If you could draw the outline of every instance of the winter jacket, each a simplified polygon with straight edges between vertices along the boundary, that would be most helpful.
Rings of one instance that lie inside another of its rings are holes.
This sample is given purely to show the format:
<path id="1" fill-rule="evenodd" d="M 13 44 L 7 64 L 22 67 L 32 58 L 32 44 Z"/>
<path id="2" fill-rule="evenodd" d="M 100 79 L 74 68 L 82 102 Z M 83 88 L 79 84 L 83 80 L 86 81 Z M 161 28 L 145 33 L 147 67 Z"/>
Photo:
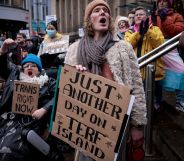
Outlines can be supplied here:
<path id="1" fill-rule="evenodd" d="M 147 114 L 146 109 L 145 94 L 143 88 L 142 81 L 137 61 L 137 59 L 134 53 L 132 46 L 128 43 L 123 40 L 119 40 L 111 47 L 109 49 L 105 54 L 108 63 L 111 71 L 113 75 L 113 79 L 120 84 L 127 86 L 132 90 L 132 94 L 136 97 L 133 107 L 130 120 L 131 124 L 136 125 L 145 125 L 147 121 L 146 112 Z M 77 50 L 80 41 L 76 41 L 78 42 L 73 43 L 69 48 L 65 58 L 65 63 L 74 66 L 78 64 L 77 57 Z"/>
<path id="2" fill-rule="evenodd" d="M 48 112 L 42 118 L 38 120 L 34 120 L 31 116 L 26 116 L 19 114 L 15 114 L 11 112 L 13 92 L 14 81 L 19 79 L 20 74 L 21 70 L 21 67 L 14 64 L 8 61 L 7 55 L 0 56 L 0 61 L 5 62 L 0 65 L 1 69 L 5 72 L 0 71 L 0 76 L 7 80 L 6 81 L 3 92 L 0 102 L 0 133 L 3 135 L 0 135 L 0 151 L 4 150 L 3 153 L 0 153 L 0 160 L 5 161 L 11 160 L 18 161 L 22 161 L 35 160 L 37 155 L 40 155 L 39 151 L 32 145 L 27 141 L 27 134 L 29 130 L 34 130 L 40 137 L 44 133 L 47 128 L 48 123 L 50 123 L 50 118 L 51 110 L 53 105 L 55 88 L 55 80 L 49 79 L 47 83 L 46 82 L 42 88 L 41 86 L 39 93 L 38 108 L 45 108 Z M 6 152 L 8 149 L 8 153 Z"/>
<path id="3" fill-rule="evenodd" d="M 150 25 L 149 29 L 148 30 L 145 34 L 143 38 L 143 41 L 141 51 L 141 56 L 145 55 L 146 54 L 159 46 L 164 42 L 164 37 L 161 31 L 158 27 Z M 141 38 L 141 35 L 137 32 L 135 32 L 131 30 L 130 30 L 125 33 L 125 39 L 126 41 L 131 43 L 136 54 L 137 54 L 138 43 Z M 164 75 L 163 65 L 163 61 L 159 58 L 156 62 L 156 69 L 155 78 L 156 80 L 160 80 L 163 79 Z M 142 70 L 141 68 L 141 72 L 143 80 L 145 80 L 146 67 L 145 69 L 145 66 Z"/>
<path id="4" fill-rule="evenodd" d="M 24 46 L 20 46 L 18 43 L 17 45 L 13 46 L 9 49 L 8 53 L 10 53 L 10 57 L 12 62 L 17 65 L 20 65 L 21 63 L 21 62 L 30 51 L 30 47 L 26 44 Z"/>
<path id="5" fill-rule="evenodd" d="M 57 35 L 53 38 L 48 37 L 48 35 L 46 35 L 40 46 L 39 50 L 38 55 L 41 59 L 43 67 L 43 68 L 58 67 L 59 65 L 63 65 L 64 59 L 66 52 L 67 51 L 62 52 L 58 52 L 50 54 L 48 50 L 49 49 L 51 48 L 47 47 L 52 43 L 63 40 L 64 38 L 65 40 L 65 36 L 58 33 L 55 34 Z"/>
<path id="6" fill-rule="evenodd" d="M 182 15 L 178 13 L 173 13 L 175 12 L 171 9 L 169 9 L 167 13 L 166 17 L 162 22 L 160 18 L 160 17 L 156 12 L 156 24 L 161 30 L 165 38 L 166 39 L 167 39 L 171 38 L 175 36 L 183 31 L 184 31 L 184 19 Z"/>
<path id="7" fill-rule="evenodd" d="M 13 91 L 14 80 L 19 80 L 19 76 L 21 71 L 21 67 L 16 65 L 12 63 L 7 60 L 7 55 L 3 55 L 1 56 L 0 57 L 1 61 L 0 62 L 3 61 L 7 63 L 3 63 L 5 64 L 0 63 L 0 68 L 3 69 L 3 72 L 0 72 L 1 77 L 5 79 L 6 81 L 3 92 L 0 102 L 0 114 L 2 113 L 1 111 L 7 111 L 11 110 L 12 99 L 12 95 Z M 40 89 L 38 107 L 40 108 L 42 107 L 46 109 L 47 110 L 51 110 L 52 108 L 54 97 L 55 84 L 55 80 L 51 79 L 49 79 L 49 81 Z"/>

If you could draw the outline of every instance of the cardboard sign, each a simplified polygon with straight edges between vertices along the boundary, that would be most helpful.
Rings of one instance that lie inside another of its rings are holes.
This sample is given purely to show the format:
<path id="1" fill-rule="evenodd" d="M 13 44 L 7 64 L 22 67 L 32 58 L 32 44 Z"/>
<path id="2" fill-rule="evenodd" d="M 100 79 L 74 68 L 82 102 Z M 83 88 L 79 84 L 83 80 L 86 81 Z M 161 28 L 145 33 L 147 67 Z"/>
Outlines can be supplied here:
<path id="1" fill-rule="evenodd" d="M 46 43 L 46 47 L 45 45 L 44 49 L 43 53 L 54 54 L 60 53 L 67 52 L 69 44 L 69 35 L 63 35 L 62 39 L 60 40 L 58 40 L 54 42 Z"/>
<path id="2" fill-rule="evenodd" d="M 123 127 L 122 124 L 128 111 L 132 106 L 130 91 L 130 89 L 113 81 L 97 75 L 86 72 L 79 72 L 73 67 L 65 65 L 62 71 L 60 78 L 59 89 L 59 93 L 56 112 L 54 123 L 53 122 L 52 135 L 53 135 L 66 142 L 73 147 L 81 151 L 88 156 L 89 156 L 97 161 L 113 161 L 115 157 L 117 150 L 116 146 L 119 138 L 123 137 L 122 136 Z"/>
<path id="3" fill-rule="evenodd" d="M 51 22 L 52 21 L 56 21 L 57 19 L 56 15 L 47 15 L 46 18 L 46 27 L 47 25 L 47 24 Z"/>
<path id="4" fill-rule="evenodd" d="M 30 37 L 29 30 L 19 30 L 19 33 L 24 33 L 25 34 L 27 39 L 31 38 Z"/>
<path id="5" fill-rule="evenodd" d="M 37 84 L 23 82 L 17 81 L 15 81 L 14 84 L 13 98 L 12 107 L 12 112 L 20 114 L 28 115 L 32 115 L 33 112 L 38 109 L 38 105 L 39 91 L 40 86 Z"/>

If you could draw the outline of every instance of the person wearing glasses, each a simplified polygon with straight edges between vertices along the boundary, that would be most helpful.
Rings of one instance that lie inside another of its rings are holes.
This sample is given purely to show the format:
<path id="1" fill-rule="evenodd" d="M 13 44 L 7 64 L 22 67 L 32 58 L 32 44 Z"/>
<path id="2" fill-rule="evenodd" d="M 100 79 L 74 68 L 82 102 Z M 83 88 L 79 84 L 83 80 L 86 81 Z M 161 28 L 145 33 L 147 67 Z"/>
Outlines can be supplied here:
<path id="1" fill-rule="evenodd" d="M 9 53 L 9 56 L 12 62 L 17 65 L 21 65 L 21 61 L 25 58 L 29 51 L 30 49 L 30 45 L 29 47 L 26 43 L 26 35 L 23 33 L 17 33 L 16 38 L 15 40 L 14 40 L 10 38 L 6 39 L 3 44 L 0 51 L 2 53 Z"/>
<path id="2" fill-rule="evenodd" d="M 128 18 L 124 16 L 120 16 L 117 21 L 117 37 L 121 40 L 125 39 L 124 38 L 124 35 L 127 30 L 128 30 L 130 26 L 129 23 L 129 19 Z"/>
<path id="3" fill-rule="evenodd" d="M 29 53 L 21 63 L 21 67 L 10 62 L 7 54 L 0 54 L 0 76 L 6 80 L 0 102 L 0 160 L 5 161 L 12 161 L 10 160 L 19 161 L 26 161 L 35 160 L 36 156 L 34 155 L 42 156 L 36 149 L 23 138 L 23 131 L 26 129 L 33 129 L 36 133 L 42 137 L 48 127 L 48 125 L 54 99 L 55 85 L 55 80 L 48 77 L 42 68 L 42 65 L 40 60 L 36 55 Z M 16 114 L 11 112 L 14 83 L 17 79 L 22 82 L 27 82 L 37 84 L 40 86 L 39 95 L 38 105 L 38 109 L 32 113 L 32 116 L 27 116 L 20 114 Z"/>
<path id="4" fill-rule="evenodd" d="M 147 10 L 143 7 L 139 7 L 135 8 L 134 26 L 133 30 L 128 30 L 125 34 L 125 40 L 131 43 L 138 58 L 146 54 L 159 46 L 163 43 L 164 43 L 164 37 L 159 27 L 155 26 L 153 26 L 148 15 Z M 160 106 L 162 97 L 162 90 L 161 81 L 164 77 L 163 60 L 160 58 L 153 62 L 156 64 L 155 79 L 155 105 L 154 105 L 157 110 Z M 144 67 L 141 71 L 143 81 L 145 81 L 146 67 Z"/>

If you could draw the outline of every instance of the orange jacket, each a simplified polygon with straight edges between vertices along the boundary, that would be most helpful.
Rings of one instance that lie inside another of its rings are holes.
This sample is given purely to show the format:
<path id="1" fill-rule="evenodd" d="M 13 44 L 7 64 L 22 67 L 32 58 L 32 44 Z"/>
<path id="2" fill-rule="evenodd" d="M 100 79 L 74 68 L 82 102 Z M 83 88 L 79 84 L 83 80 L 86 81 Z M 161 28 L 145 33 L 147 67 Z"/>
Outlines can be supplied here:
<path id="1" fill-rule="evenodd" d="M 166 39 L 171 38 L 175 36 L 183 31 L 184 31 L 184 19 L 182 15 L 178 13 L 174 13 L 173 9 L 170 9 L 167 14 L 166 19 L 163 21 L 161 21 L 160 16 L 157 14 L 156 13 L 157 17 L 157 22 L 156 22 L 158 27 L 160 28 L 163 34 Z"/>

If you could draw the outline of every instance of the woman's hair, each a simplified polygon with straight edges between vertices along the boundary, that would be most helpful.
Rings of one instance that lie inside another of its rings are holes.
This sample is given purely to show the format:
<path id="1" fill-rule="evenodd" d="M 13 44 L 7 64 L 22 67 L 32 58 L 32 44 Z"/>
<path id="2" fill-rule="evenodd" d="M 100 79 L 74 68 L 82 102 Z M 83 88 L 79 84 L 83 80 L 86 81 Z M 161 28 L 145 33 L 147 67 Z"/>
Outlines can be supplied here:
<path id="1" fill-rule="evenodd" d="M 171 0 L 167 0 L 168 4 L 168 7 L 172 7 L 172 5 L 173 1 Z M 162 0 L 157 0 L 156 4 L 157 4 L 158 7 L 158 3 Z"/>
<path id="2" fill-rule="evenodd" d="M 85 33 L 89 35 L 90 36 L 94 36 L 94 30 L 92 26 L 92 24 L 89 17 L 88 16 L 87 21 L 84 21 L 84 27 Z M 109 24 L 108 31 L 112 32 L 114 28 L 114 25 L 113 18 L 110 16 Z"/>

